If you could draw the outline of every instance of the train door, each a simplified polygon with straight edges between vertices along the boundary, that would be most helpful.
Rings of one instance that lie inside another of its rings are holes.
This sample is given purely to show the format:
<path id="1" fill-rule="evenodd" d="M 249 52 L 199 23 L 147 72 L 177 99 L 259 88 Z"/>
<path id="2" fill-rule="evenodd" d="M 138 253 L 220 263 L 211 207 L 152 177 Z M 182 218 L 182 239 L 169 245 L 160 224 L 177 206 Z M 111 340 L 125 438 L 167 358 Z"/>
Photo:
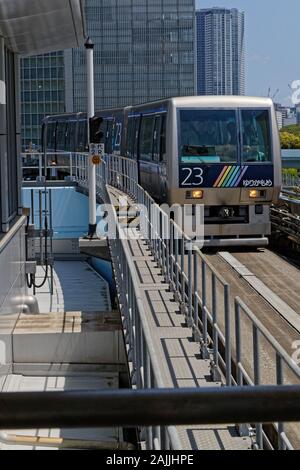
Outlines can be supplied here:
<path id="1" fill-rule="evenodd" d="M 157 162 L 153 162 L 154 132 L 155 124 L 155 115 L 144 115 L 142 118 L 141 125 L 139 143 L 139 160 L 140 182 L 143 188 L 147 191 L 152 195 L 154 195 L 153 186 L 153 174 L 154 170 L 157 166 Z"/>
<path id="2" fill-rule="evenodd" d="M 152 181 L 151 183 L 153 195 L 156 200 L 161 200 L 162 193 L 161 182 L 161 140 L 162 120 L 162 116 L 158 114 L 155 118 L 154 130 L 153 141 L 153 154 L 152 175 L 151 173 Z"/>
<path id="3" fill-rule="evenodd" d="M 162 114 L 158 116 L 156 118 L 154 140 L 153 159 L 157 162 L 156 169 L 153 174 L 153 187 L 155 190 L 155 197 L 158 201 L 162 202 L 166 202 L 167 194 L 167 170 L 166 147 L 166 114 Z"/>

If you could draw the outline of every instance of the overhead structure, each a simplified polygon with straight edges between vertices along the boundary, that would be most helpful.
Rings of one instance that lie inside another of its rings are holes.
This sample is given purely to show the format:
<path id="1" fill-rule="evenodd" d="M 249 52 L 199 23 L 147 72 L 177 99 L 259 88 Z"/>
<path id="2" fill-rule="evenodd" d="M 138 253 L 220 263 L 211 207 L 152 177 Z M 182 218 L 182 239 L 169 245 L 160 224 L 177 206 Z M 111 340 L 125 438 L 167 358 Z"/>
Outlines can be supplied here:
<path id="1" fill-rule="evenodd" d="M 24 56 L 30 54 L 34 55 L 83 45 L 85 35 L 84 12 L 84 0 L 0 0 L 0 36 L 4 37 L 9 48 L 13 51 Z"/>

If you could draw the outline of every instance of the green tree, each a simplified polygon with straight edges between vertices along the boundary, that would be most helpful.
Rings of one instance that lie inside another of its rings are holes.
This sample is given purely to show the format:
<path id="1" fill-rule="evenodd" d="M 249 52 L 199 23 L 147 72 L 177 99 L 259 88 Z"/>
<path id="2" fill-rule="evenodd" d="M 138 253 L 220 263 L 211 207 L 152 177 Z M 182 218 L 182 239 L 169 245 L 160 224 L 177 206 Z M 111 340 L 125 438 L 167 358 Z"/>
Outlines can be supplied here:
<path id="1" fill-rule="evenodd" d="M 283 131 L 281 131 L 280 134 L 281 144 L 281 148 L 284 149 L 300 149 L 300 133 L 299 136 L 297 135 L 289 132 Z"/>

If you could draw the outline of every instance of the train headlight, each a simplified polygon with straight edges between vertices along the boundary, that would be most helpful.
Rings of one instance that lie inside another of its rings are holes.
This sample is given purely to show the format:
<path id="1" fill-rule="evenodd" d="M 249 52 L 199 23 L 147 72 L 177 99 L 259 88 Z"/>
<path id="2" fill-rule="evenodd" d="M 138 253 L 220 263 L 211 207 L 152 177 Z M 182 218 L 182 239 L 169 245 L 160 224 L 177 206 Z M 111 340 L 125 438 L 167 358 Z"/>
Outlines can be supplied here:
<path id="1" fill-rule="evenodd" d="M 192 198 L 195 199 L 203 199 L 204 192 L 201 190 L 195 190 L 193 191 L 192 192 Z"/>
<path id="2" fill-rule="evenodd" d="M 249 197 L 253 199 L 261 197 L 260 196 L 260 194 L 258 190 L 250 190 L 249 193 Z"/>

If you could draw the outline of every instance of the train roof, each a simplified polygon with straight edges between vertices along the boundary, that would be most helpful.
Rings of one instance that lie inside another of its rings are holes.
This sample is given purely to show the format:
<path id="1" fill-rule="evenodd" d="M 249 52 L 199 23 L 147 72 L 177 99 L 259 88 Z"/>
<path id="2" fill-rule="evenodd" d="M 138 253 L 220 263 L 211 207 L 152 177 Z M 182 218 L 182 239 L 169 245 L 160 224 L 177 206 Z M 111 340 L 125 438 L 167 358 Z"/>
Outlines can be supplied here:
<path id="1" fill-rule="evenodd" d="M 218 107 L 222 106 L 223 107 L 268 107 L 268 108 L 273 106 L 273 101 L 269 98 L 262 97 L 244 96 L 232 96 L 228 95 L 226 96 L 201 96 L 183 97 L 175 98 L 171 99 L 171 100 L 175 106 L 198 106 L 203 107 L 207 106 L 210 107 L 214 106 Z"/>
<path id="2" fill-rule="evenodd" d="M 167 107 L 169 104 L 175 107 L 200 108 L 218 108 L 222 107 L 235 108 L 257 108 L 269 108 L 273 107 L 273 102 L 271 98 L 263 97 L 220 95 L 218 96 L 190 96 L 169 98 L 161 100 L 158 100 L 130 107 L 106 109 L 104 110 L 97 110 L 95 114 L 99 116 L 100 115 L 106 116 L 112 113 L 121 113 L 126 111 L 137 111 L 145 109 L 150 109 L 160 107 Z M 72 117 L 86 118 L 86 113 L 80 112 L 78 113 L 68 113 L 56 115 L 50 115 L 45 117 L 45 121 L 54 121 L 63 120 Z"/>
<path id="3" fill-rule="evenodd" d="M 220 96 L 195 96 L 177 97 L 155 101 L 133 106 L 132 109 L 136 110 L 161 106 L 166 106 L 170 104 L 176 107 L 217 107 L 215 108 L 224 107 L 232 107 L 236 108 L 241 107 L 245 108 L 260 107 L 270 108 L 273 106 L 273 102 L 270 98 L 247 96 L 224 96 L 218 95 Z"/>

